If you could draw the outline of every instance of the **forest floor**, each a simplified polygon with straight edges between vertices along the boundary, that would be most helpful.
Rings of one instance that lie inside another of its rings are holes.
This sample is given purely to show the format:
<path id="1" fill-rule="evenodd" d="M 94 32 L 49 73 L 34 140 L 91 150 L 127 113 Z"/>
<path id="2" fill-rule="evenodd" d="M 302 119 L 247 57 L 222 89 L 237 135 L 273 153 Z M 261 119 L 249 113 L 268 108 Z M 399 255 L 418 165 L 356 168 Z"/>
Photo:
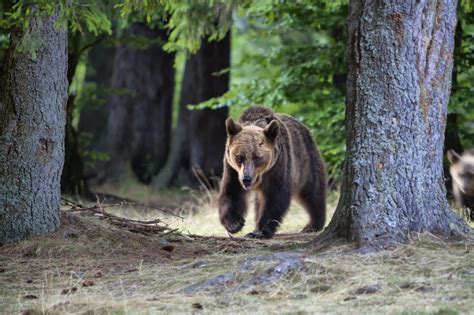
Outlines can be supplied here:
<path id="1" fill-rule="evenodd" d="M 394 249 L 370 254 L 360 254 L 353 244 L 337 243 L 327 248 L 316 250 L 309 244 L 318 235 L 298 233 L 307 219 L 304 210 L 293 204 L 280 231 L 273 240 L 255 240 L 243 238 L 244 234 L 253 228 L 250 216 L 245 231 L 233 238 L 229 237 L 219 224 L 214 203 L 215 196 L 212 192 L 188 193 L 182 198 L 165 196 L 148 198 L 131 193 L 126 195 L 152 203 L 161 202 L 177 209 L 183 219 L 136 207 L 115 206 L 107 210 L 127 217 L 145 219 L 160 217 L 173 228 L 179 228 L 179 232 L 163 235 L 145 236 L 110 224 L 93 216 L 63 210 L 61 228 L 54 233 L 0 248 L 0 313 L 47 314 L 77 313 L 96 314 L 202 313 L 278 313 L 401 314 L 474 314 L 474 241 L 472 237 L 462 241 L 444 241 L 431 235 L 413 235 L 410 243 L 401 245 Z M 332 215 L 338 196 L 331 196 L 328 210 Z"/>

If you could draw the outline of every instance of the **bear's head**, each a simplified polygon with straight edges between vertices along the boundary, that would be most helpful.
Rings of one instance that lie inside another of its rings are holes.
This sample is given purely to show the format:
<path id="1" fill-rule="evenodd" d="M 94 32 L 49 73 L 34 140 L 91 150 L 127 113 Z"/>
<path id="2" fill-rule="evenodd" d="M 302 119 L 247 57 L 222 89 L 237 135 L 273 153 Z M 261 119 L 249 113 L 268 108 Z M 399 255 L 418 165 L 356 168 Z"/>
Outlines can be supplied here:
<path id="1" fill-rule="evenodd" d="M 250 190 L 257 187 L 261 184 L 263 175 L 267 172 L 275 165 L 277 158 L 277 152 L 276 142 L 280 127 L 278 121 L 272 119 L 264 128 L 254 125 L 245 126 L 236 122 L 231 118 L 226 119 L 227 142 L 226 159 L 229 164 L 238 174 L 239 180 L 244 190 Z"/>
<path id="2" fill-rule="evenodd" d="M 454 183 L 456 183 L 462 193 L 469 195 L 474 196 L 474 151 L 470 151 L 463 153 L 465 154 L 460 155 L 453 150 L 449 150 L 448 153 L 448 159 L 451 164 L 450 169 L 450 173 L 452 177 Z"/>

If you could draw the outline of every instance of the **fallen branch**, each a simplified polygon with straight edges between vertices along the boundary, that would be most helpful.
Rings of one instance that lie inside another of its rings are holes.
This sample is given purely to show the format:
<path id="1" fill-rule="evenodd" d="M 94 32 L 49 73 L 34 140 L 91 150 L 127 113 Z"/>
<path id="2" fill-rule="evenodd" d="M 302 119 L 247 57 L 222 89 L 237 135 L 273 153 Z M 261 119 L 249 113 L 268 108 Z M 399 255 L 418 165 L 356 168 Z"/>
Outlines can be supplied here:
<path id="1" fill-rule="evenodd" d="M 145 204 L 122 202 L 115 204 L 103 204 L 98 202 L 90 208 L 63 197 L 61 197 L 64 204 L 70 208 L 63 211 L 72 212 L 90 212 L 94 214 L 94 216 L 104 219 L 117 226 L 125 228 L 132 232 L 147 235 L 167 235 L 178 231 L 178 229 L 172 229 L 160 219 L 148 220 L 138 220 L 121 217 L 106 211 L 105 209 L 115 207 L 121 207 L 125 205 L 138 205 L 151 208 L 156 210 L 160 210 L 169 213 L 158 207 L 152 206 Z M 181 218 L 180 216 L 170 213 L 176 216 Z"/>

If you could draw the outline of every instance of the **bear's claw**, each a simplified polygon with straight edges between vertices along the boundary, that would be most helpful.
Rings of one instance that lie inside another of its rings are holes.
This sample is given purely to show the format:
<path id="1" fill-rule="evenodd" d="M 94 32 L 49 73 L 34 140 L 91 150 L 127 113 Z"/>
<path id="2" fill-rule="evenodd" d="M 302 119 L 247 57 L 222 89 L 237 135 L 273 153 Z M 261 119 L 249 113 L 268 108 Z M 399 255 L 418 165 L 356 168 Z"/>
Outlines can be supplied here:
<path id="1" fill-rule="evenodd" d="M 226 229 L 228 232 L 233 234 L 239 232 L 243 227 L 245 223 L 245 219 L 243 218 L 234 218 L 232 221 L 226 220 L 224 225 Z"/>

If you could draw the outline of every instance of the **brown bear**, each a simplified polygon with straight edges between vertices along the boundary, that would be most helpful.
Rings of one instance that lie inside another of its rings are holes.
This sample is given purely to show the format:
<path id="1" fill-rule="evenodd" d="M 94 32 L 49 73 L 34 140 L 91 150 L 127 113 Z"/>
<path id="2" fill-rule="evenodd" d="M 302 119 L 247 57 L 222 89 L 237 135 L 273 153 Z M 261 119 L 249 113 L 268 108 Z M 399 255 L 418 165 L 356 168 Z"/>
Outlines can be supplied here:
<path id="1" fill-rule="evenodd" d="M 274 112 L 270 109 L 260 106 L 253 106 L 242 114 L 237 124 L 231 117 L 226 120 L 227 139 L 224 160 L 224 172 L 221 184 L 218 204 L 220 220 L 229 233 L 235 233 L 241 230 L 244 225 L 247 208 L 247 201 L 250 192 L 255 192 L 256 230 L 246 236 L 254 238 L 271 238 L 274 234 L 288 209 L 293 195 L 299 201 L 309 214 L 311 220 L 302 232 L 320 231 L 324 226 L 326 207 L 326 188 L 325 173 L 322 158 L 314 143 L 311 133 L 304 125 L 291 116 Z"/>
<path id="2" fill-rule="evenodd" d="M 460 155 L 453 150 L 448 151 L 448 159 L 451 163 L 450 168 L 450 172 L 452 179 L 453 194 L 457 205 L 461 208 L 467 208 L 470 212 L 470 219 L 474 221 L 474 149 L 471 149 Z"/>

